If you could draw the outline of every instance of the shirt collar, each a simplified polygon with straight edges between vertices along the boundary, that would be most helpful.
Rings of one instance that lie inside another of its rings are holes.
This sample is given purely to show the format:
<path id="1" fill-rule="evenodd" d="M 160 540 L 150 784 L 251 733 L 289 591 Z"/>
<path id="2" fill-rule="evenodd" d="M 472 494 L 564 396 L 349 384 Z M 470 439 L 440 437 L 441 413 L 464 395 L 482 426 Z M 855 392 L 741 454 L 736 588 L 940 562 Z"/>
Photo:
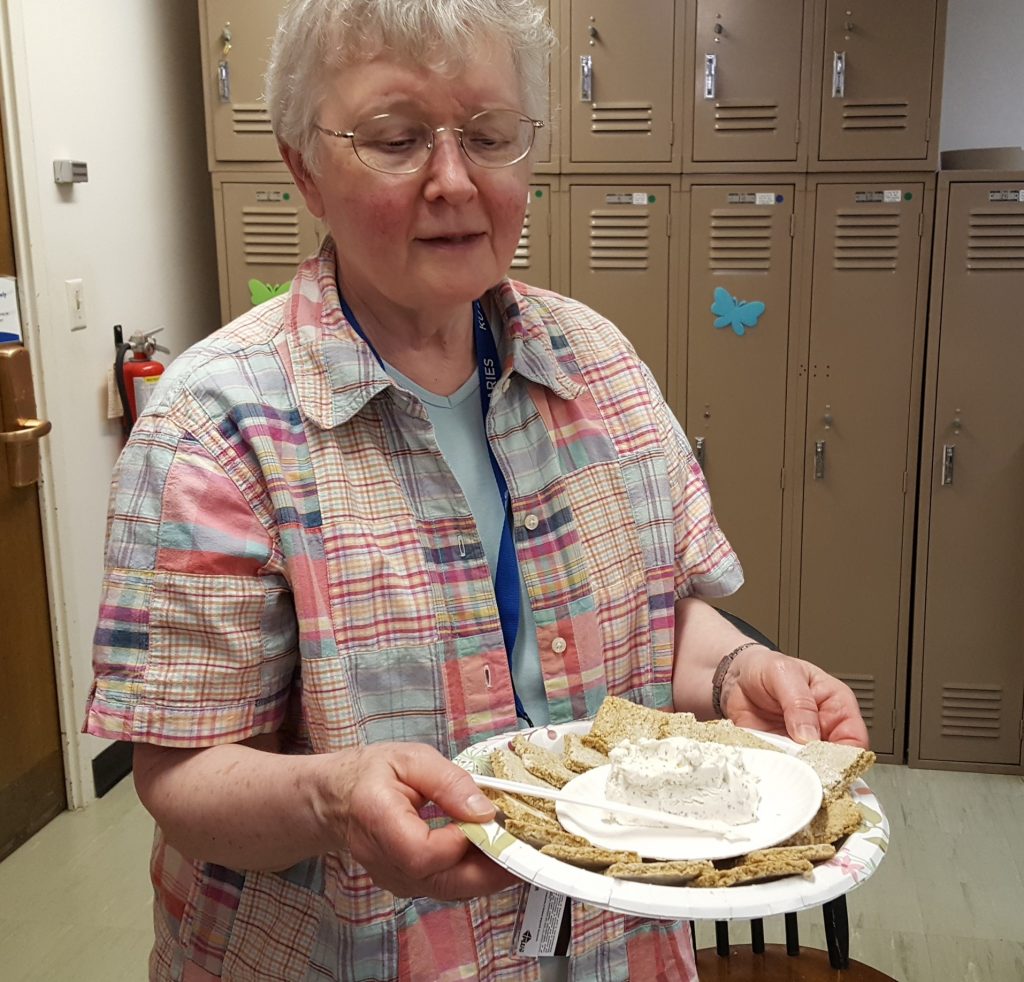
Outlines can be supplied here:
<path id="1" fill-rule="evenodd" d="M 342 313 L 336 278 L 336 250 L 332 239 L 328 236 L 318 253 L 305 261 L 296 272 L 285 309 L 287 345 L 292 363 L 299 408 L 307 418 L 325 430 L 345 423 L 378 393 L 394 384 Z M 489 291 L 485 299 L 485 310 L 501 317 L 500 346 L 504 365 L 529 380 L 546 387 L 562 399 L 574 399 L 583 389 L 570 352 L 557 356 L 542 311 L 534 297 L 520 293 L 507 277 Z"/>

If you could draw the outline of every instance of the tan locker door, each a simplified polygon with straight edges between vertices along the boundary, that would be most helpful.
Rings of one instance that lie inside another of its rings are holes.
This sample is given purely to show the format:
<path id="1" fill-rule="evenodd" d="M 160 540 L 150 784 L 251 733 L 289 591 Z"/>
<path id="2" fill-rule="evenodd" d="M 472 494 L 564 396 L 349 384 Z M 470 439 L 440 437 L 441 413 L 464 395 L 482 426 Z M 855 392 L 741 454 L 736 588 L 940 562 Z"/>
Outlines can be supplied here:
<path id="1" fill-rule="evenodd" d="M 667 382 L 669 239 L 670 188 L 666 185 L 622 185 L 606 186 L 574 185 L 570 191 L 570 270 L 569 295 L 589 305 L 616 324 L 636 348 L 640 357 L 649 366 L 664 393 Z"/>
<path id="2" fill-rule="evenodd" d="M 901 184 L 892 204 L 856 200 L 897 188 L 868 184 L 818 185 L 811 285 L 811 322 L 800 585 L 799 655 L 846 680 L 858 695 L 875 751 L 893 753 L 897 660 L 906 643 L 899 635 L 901 606 L 910 602 L 901 592 L 906 488 L 914 479 L 906 473 L 910 424 L 917 425 L 918 412 L 911 402 L 915 322 L 917 315 L 923 184 Z M 816 470 L 816 447 L 822 442 L 821 471 Z"/>
<path id="3" fill-rule="evenodd" d="M 210 63 L 204 67 L 205 82 L 210 87 L 214 156 L 217 161 L 279 161 L 279 153 L 271 129 L 269 114 L 263 99 L 263 79 L 271 41 L 284 0 L 206 0 L 207 19 L 205 25 Z M 230 49 L 225 53 L 225 30 L 230 36 Z M 222 73 L 226 74 L 226 81 L 222 83 Z"/>
<path id="4" fill-rule="evenodd" d="M 647 0 L 640 6 L 613 0 L 571 0 L 570 79 L 569 91 L 562 96 L 571 118 L 571 161 L 576 162 L 630 163 L 669 162 L 672 156 L 672 109 L 674 42 L 674 0 Z M 590 59 L 589 91 L 583 59 Z"/>
<path id="5" fill-rule="evenodd" d="M 819 155 L 821 160 L 913 160 L 927 158 L 936 18 L 936 0 L 827 0 Z M 844 74 L 838 70 L 837 59 L 843 59 Z"/>
<path id="6" fill-rule="evenodd" d="M 951 184 L 944 277 L 934 440 L 924 477 L 932 485 L 923 640 L 921 758 L 1014 765 L 1021 762 L 1020 718 L 1024 701 L 1024 589 L 1024 399 L 1019 378 L 1024 361 L 1024 332 L 1021 328 L 1020 298 L 1024 293 L 1024 202 L 989 201 L 989 194 L 1010 191 L 1019 198 L 1024 184 Z M 948 485 L 942 482 L 944 448 L 953 450 L 953 466 Z"/>
<path id="7" fill-rule="evenodd" d="M 230 317 L 234 318 L 271 296 L 276 288 L 290 283 L 299 263 L 318 248 L 317 224 L 307 210 L 296 188 L 291 183 L 250 182 L 226 183 L 222 187 Z"/>
<path id="8" fill-rule="evenodd" d="M 694 107 L 693 154 L 694 161 L 795 161 L 797 157 L 803 17 L 803 0 L 776 0 L 768 5 L 761 0 L 697 0 L 697 14 L 692 98 Z"/>
<path id="9" fill-rule="evenodd" d="M 548 75 L 548 81 L 546 114 L 544 118 L 545 125 L 536 134 L 534 147 L 532 151 L 532 160 L 535 165 L 545 165 L 551 163 L 552 155 L 552 139 L 554 115 L 556 110 L 552 80 L 552 72 L 557 64 L 557 58 L 553 55 L 548 61 L 547 69 Z M 536 0 L 538 6 L 544 10 L 548 24 L 554 28 L 558 26 L 552 15 L 551 0 Z"/>
<path id="10" fill-rule="evenodd" d="M 551 194 L 550 185 L 534 184 L 529 188 L 525 218 L 519 242 L 509 270 L 509 277 L 547 290 L 551 288 L 551 261 L 550 228 Z"/>
<path id="11" fill-rule="evenodd" d="M 736 596 L 720 603 L 774 640 L 778 640 L 782 534 L 782 479 L 786 425 L 786 397 L 792 255 L 791 221 L 795 197 L 793 185 L 694 186 L 691 196 L 690 268 L 688 282 L 688 319 L 686 431 L 699 453 L 711 491 L 716 517 L 743 564 L 746 582 Z M 733 300 L 764 303 L 764 310 L 753 327 L 738 319 L 743 309 L 724 299 L 724 308 L 735 317 L 741 336 L 730 324 L 715 328 L 716 314 L 711 310 L 717 288 L 724 289 Z"/>

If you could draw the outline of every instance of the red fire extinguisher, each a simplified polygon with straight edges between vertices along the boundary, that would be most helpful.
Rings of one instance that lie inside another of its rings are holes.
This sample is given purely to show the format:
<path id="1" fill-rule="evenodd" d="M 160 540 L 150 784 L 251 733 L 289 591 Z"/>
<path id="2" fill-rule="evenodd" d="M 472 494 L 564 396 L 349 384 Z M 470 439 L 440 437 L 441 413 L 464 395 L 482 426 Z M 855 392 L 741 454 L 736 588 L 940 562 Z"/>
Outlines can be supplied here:
<path id="1" fill-rule="evenodd" d="M 164 371 L 164 365 L 152 359 L 152 355 L 157 351 L 169 354 L 169 350 L 155 342 L 154 337 L 162 328 L 150 332 L 133 334 L 127 343 L 123 341 L 122 325 L 115 325 L 114 332 L 117 354 L 114 367 L 116 381 L 124 413 L 125 431 L 129 432 L 148 401 L 154 382 Z M 130 351 L 132 358 L 126 358 Z"/>

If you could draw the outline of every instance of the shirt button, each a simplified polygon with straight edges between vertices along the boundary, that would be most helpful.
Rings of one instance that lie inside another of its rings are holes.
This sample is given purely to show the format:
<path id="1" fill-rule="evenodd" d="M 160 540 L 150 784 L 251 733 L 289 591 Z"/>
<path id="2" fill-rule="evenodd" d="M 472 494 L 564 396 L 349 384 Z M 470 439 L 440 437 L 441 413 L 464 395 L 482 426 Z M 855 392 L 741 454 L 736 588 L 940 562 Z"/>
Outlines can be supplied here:
<path id="1" fill-rule="evenodd" d="M 556 637 L 551 644 L 552 651 L 558 654 L 564 653 L 567 647 L 567 643 L 565 639 L 561 637 Z"/>
<path id="2" fill-rule="evenodd" d="M 531 531 L 535 530 L 539 524 L 539 520 L 536 514 L 528 514 L 524 519 L 524 526 Z"/>

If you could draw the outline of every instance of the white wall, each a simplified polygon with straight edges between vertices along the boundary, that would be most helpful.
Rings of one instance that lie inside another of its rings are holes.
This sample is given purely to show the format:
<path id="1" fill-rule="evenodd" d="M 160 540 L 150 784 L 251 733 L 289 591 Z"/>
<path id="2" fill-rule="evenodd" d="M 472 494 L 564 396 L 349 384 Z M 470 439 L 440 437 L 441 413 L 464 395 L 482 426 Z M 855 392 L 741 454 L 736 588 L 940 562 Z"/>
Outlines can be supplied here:
<path id="1" fill-rule="evenodd" d="M 53 598 L 63 609 L 65 630 L 56 638 L 64 665 L 63 721 L 73 752 L 91 676 L 90 645 L 97 612 L 109 474 L 122 443 L 119 423 L 105 419 L 105 374 L 114 357 L 112 324 L 123 323 L 126 333 L 164 326 L 160 339 L 175 355 L 219 325 L 211 196 L 206 168 L 197 7 L 195 0 L 7 0 L 9 130 L 14 130 L 14 171 L 22 167 L 22 215 L 15 214 L 24 234 L 19 257 L 35 289 L 22 305 L 31 319 L 26 335 L 39 379 L 39 407 L 54 424 L 48 443 L 48 482 L 43 495 L 51 560 L 59 550 L 57 568 L 50 571 Z M 85 330 L 70 332 L 64 280 L 83 278 L 88 319 Z M 89 182 L 62 189 L 53 183 L 52 159 L 68 157 L 88 162 Z M 92 797 L 91 759 L 108 744 L 84 735 L 78 749 L 83 801 Z"/>
<path id="2" fill-rule="evenodd" d="M 940 146 L 942 150 L 1024 145 L 1024 2 L 1020 0 L 949 0 Z"/>

